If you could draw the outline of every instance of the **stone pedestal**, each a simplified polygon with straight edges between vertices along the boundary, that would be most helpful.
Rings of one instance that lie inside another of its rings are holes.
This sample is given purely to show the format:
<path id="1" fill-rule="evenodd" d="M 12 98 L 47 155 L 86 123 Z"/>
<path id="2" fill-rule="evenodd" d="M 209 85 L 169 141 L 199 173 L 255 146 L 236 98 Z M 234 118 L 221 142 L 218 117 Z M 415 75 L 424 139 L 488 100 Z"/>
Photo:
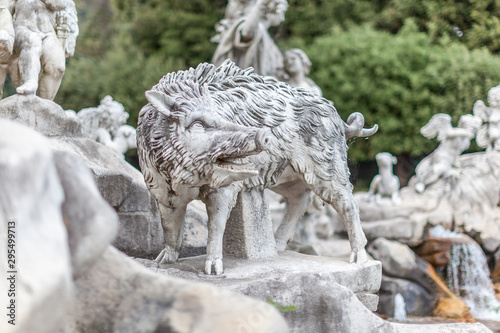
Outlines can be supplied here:
<path id="1" fill-rule="evenodd" d="M 291 327 L 299 325 L 304 328 L 295 331 L 300 332 L 326 332 L 318 327 L 328 321 L 332 313 L 325 312 L 325 297 L 332 297 L 325 291 L 340 286 L 351 291 L 366 308 L 372 311 L 376 310 L 378 302 L 377 292 L 381 283 L 381 265 L 379 261 L 369 261 L 363 264 L 349 264 L 344 260 L 327 257 L 312 256 L 286 251 L 273 258 L 254 260 L 244 260 L 228 257 L 224 257 L 224 272 L 221 276 L 205 275 L 203 271 L 205 256 L 200 256 L 180 259 L 178 263 L 170 265 L 165 269 L 158 269 L 154 261 L 143 259 L 134 259 L 159 274 L 195 281 L 208 283 L 258 299 L 274 304 L 279 308 L 296 308 L 284 314 Z"/>
<path id="2" fill-rule="evenodd" d="M 226 225 L 223 242 L 224 246 L 224 255 L 245 259 L 256 259 L 277 257 L 277 252 L 276 245 L 273 233 L 273 226 L 268 205 L 264 199 L 264 192 L 253 189 L 241 191 L 238 195 L 237 202 L 231 213 Z"/>
<path id="3" fill-rule="evenodd" d="M 312 256 L 286 251 L 273 258 L 254 260 L 246 260 L 224 257 L 224 273 L 219 276 L 203 274 L 205 256 L 201 256 L 182 259 L 164 269 L 159 269 L 153 260 L 134 259 L 158 274 L 194 281 L 207 283 L 270 303 L 281 312 L 293 333 L 325 333 L 336 332 L 349 333 L 372 332 L 413 333 L 421 332 L 438 333 L 482 333 L 491 332 L 482 324 L 457 324 L 423 325 L 403 324 L 386 321 L 372 313 L 377 308 L 378 298 L 376 294 L 381 284 L 381 263 L 377 261 L 369 261 L 363 264 L 349 264 L 344 260 L 327 257 Z M 249 317 L 252 321 L 259 322 L 267 317 L 267 313 L 263 312 L 256 316 Z"/>

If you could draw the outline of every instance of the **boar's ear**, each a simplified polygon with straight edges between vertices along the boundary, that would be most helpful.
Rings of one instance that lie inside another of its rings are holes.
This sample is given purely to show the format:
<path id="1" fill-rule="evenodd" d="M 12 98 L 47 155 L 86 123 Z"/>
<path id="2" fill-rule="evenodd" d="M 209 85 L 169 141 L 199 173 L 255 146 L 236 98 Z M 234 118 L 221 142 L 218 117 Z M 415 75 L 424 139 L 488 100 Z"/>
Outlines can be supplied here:
<path id="1" fill-rule="evenodd" d="M 162 92 L 158 91 L 154 91 L 150 90 L 151 91 L 146 91 L 145 95 L 147 99 L 151 104 L 154 107 L 161 113 L 167 116 L 167 117 L 171 115 L 171 109 L 173 109 L 175 104 L 175 99 L 169 96 Z"/>

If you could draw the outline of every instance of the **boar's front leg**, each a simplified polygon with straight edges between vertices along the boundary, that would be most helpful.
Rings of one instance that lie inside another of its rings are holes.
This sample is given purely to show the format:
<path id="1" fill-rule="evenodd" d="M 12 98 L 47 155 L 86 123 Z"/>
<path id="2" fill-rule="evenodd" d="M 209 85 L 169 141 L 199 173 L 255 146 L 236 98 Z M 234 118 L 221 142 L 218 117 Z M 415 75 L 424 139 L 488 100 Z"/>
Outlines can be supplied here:
<path id="1" fill-rule="evenodd" d="M 183 242 L 183 232 L 185 216 L 186 212 L 187 202 L 179 202 L 174 206 L 171 204 L 168 206 L 158 201 L 158 208 L 160 213 L 164 235 L 165 247 L 158 256 L 156 260 L 159 266 L 169 263 L 176 262 L 178 258 Z"/>
<path id="2" fill-rule="evenodd" d="M 238 192 L 240 191 L 242 186 L 241 182 L 237 182 L 225 187 L 214 189 L 215 188 L 210 188 L 203 193 L 201 197 L 207 208 L 208 222 L 208 230 L 207 253 L 205 264 L 205 274 L 210 275 L 212 274 L 212 268 L 215 272 L 215 275 L 219 275 L 223 273 L 223 264 L 222 260 L 223 256 L 223 237 L 227 220 L 236 202 Z"/>

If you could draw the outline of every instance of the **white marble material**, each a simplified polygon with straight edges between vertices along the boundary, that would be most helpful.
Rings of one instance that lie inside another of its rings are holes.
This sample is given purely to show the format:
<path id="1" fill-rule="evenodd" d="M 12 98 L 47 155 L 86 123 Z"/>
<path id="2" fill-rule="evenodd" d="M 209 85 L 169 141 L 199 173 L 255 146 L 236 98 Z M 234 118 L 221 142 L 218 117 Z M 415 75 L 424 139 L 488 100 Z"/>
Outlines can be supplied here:
<path id="1" fill-rule="evenodd" d="M 209 64 L 201 64 L 195 69 L 167 74 L 151 91 L 145 92 L 149 102 L 140 112 L 137 132 L 139 158 L 146 183 L 158 202 L 164 228 L 165 248 L 157 259 L 160 264 L 175 262 L 182 246 L 182 233 L 186 206 L 191 200 L 200 199 L 206 204 L 209 218 L 209 231 L 205 272 L 210 275 L 213 267 L 217 275 L 222 273 L 222 239 L 227 219 L 236 202 L 239 190 L 262 190 L 268 188 L 284 196 L 287 203 L 285 216 L 275 235 L 277 249 L 282 252 L 294 233 L 298 221 L 309 205 L 311 191 L 335 208 L 345 221 L 352 247 L 350 262 L 362 263 L 366 260 L 366 239 L 360 225 L 357 205 L 352 196 L 352 186 L 349 181 L 346 138 L 372 135 L 378 128 L 363 129 L 364 119 L 360 113 L 351 114 L 346 123 L 342 120 L 331 102 L 301 89 L 296 89 L 271 77 L 265 77 L 252 73 L 252 69 L 242 70 L 229 60 L 219 67 Z"/>

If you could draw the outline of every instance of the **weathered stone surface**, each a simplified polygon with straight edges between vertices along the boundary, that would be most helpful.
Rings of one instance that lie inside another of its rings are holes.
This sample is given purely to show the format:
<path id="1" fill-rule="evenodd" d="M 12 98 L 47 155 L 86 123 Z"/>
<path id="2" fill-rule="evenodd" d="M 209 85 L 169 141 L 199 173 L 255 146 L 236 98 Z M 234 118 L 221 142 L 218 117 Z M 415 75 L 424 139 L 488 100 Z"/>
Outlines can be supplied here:
<path id="1" fill-rule="evenodd" d="M 423 241 L 423 243 L 413 249 L 420 257 L 429 263 L 434 267 L 446 266 L 449 262 L 449 256 L 451 245 L 451 239 L 429 237 Z"/>
<path id="2" fill-rule="evenodd" d="M 30 127 L 47 136 L 60 136 L 62 135 L 74 137 L 83 136 L 82 124 L 77 120 L 68 118 L 62 108 L 57 104 L 49 100 L 40 98 L 33 95 L 25 96 L 16 94 L 2 100 L 0 108 L 0 118 L 9 119 Z"/>
<path id="3" fill-rule="evenodd" d="M 289 289 L 294 291 L 295 298 L 305 294 L 299 290 L 303 284 L 308 284 L 307 279 L 312 275 L 317 276 L 326 283 L 338 283 L 352 290 L 358 294 L 374 294 L 380 286 L 381 276 L 381 264 L 377 261 L 369 261 L 364 264 L 350 264 L 346 261 L 327 257 L 310 256 L 288 251 L 285 251 L 275 258 L 252 260 L 245 260 L 229 257 L 224 258 L 225 271 L 221 278 L 216 278 L 202 273 L 199 269 L 203 267 L 205 256 L 180 259 L 178 263 L 168 265 L 166 269 L 159 269 L 155 262 L 143 259 L 136 259 L 157 273 L 190 280 L 206 282 L 255 297 L 264 300 L 269 297 L 273 299 L 281 298 L 280 294 L 287 294 Z M 367 305 L 373 306 L 373 300 L 366 296 Z M 279 304 L 285 306 L 294 305 L 290 303 L 283 304 Z M 305 282 L 300 282 L 302 278 Z"/>
<path id="4" fill-rule="evenodd" d="M 401 242 L 406 242 L 411 241 L 416 239 L 421 236 L 418 231 L 416 222 L 410 220 L 406 218 L 393 218 L 395 219 L 381 220 L 383 221 L 362 222 L 362 227 L 368 240 L 373 240 L 379 237 L 383 237 L 387 239 L 393 240 L 397 240 Z"/>
<path id="5" fill-rule="evenodd" d="M 115 233 L 118 218 L 114 210 L 101 196 L 95 185 L 92 173 L 76 155 L 63 151 L 53 151 L 48 140 L 35 132 L 11 122 L 0 120 L 0 221 L 3 230 L 7 230 L 7 221 L 14 221 L 16 225 L 17 274 L 16 325 L 10 325 L 4 320 L 0 321 L 0 331 L 5 332 L 172 332 L 178 333 L 203 332 L 254 332 L 285 333 L 289 331 L 283 318 L 271 305 L 215 287 L 155 275 L 109 245 Z M 0 279 L 1 290 L 7 290 L 7 279 Z M 7 233 L 2 231 L 0 235 L 3 244 L 7 244 Z M 0 298 L 7 305 L 7 293 L 1 293 Z M 6 258 L 6 246 L 2 246 L 0 252 Z"/>
<path id="6" fill-rule="evenodd" d="M 272 306 L 235 293 L 205 284 L 159 276 L 147 270 L 110 247 L 99 262 L 82 278 L 76 282 L 77 303 L 74 319 L 74 329 L 78 332 L 170 332 L 175 333 L 210 332 L 231 333 L 235 332 L 274 333 L 285 333 L 289 330 L 281 315 Z"/>
<path id="7" fill-rule="evenodd" d="M 500 247 L 500 240 L 497 235 L 497 237 L 496 238 L 488 237 L 481 240 L 481 244 L 480 244 L 485 254 L 492 254 L 496 252 Z"/>
<path id="8" fill-rule="evenodd" d="M 95 263 L 116 235 L 118 219 L 114 210 L 102 197 L 95 185 L 92 173 L 82 160 L 70 153 L 62 151 L 54 151 L 54 159 L 58 173 L 64 192 L 64 201 L 61 207 L 64 221 L 67 231 L 74 279 L 79 277 Z"/>
<path id="9" fill-rule="evenodd" d="M 491 274 L 491 277 L 494 283 L 500 283 L 500 249 L 498 250 L 497 250 L 494 256 L 494 267 Z"/>
<path id="10" fill-rule="evenodd" d="M 68 117 L 59 105 L 51 101 L 32 95 L 26 96 L 14 95 L 0 101 L 0 118 L 10 119 L 28 126 L 50 137 L 51 147 L 57 151 L 68 152 L 81 158 L 92 170 L 99 189 L 104 198 L 120 213 L 128 213 L 121 215 L 125 220 L 121 221 L 121 227 L 126 227 L 130 229 L 120 231 L 120 235 L 128 234 L 128 242 L 122 242 L 123 238 L 119 238 L 116 245 L 122 250 L 133 256 L 144 255 L 151 257 L 159 253 L 158 244 L 163 244 L 163 233 L 156 228 L 161 226 L 160 218 L 156 211 L 155 203 L 151 204 L 151 198 L 145 184 L 141 173 L 124 160 L 123 155 L 118 153 L 103 145 L 83 136 L 82 126 L 78 119 Z M 156 233 L 149 232 L 145 234 L 135 232 L 139 229 L 144 230 L 145 219 L 149 221 L 150 225 L 147 229 Z M 132 218 L 134 215 L 138 218 L 136 226 Z"/>
<path id="11" fill-rule="evenodd" d="M 403 296 L 405 303 L 405 307 L 407 315 L 416 316 L 431 316 L 438 299 L 436 295 L 431 293 L 419 284 L 405 279 L 383 276 L 381 287 L 379 294 L 380 299 L 377 313 L 392 317 L 394 314 L 394 298 L 398 293 Z"/>
<path id="12" fill-rule="evenodd" d="M 2 274 L 0 281 L 0 299 L 4 313 L 0 322 L 0 332 L 54 332 L 65 327 L 68 304 L 72 295 L 72 270 L 70 264 L 70 250 L 67 244 L 68 240 L 61 210 L 64 198 L 64 191 L 59 179 L 51 150 L 47 139 L 41 135 L 15 123 L 1 119 L 0 124 L 0 229 L 0 255 L 3 259 L 0 263 Z M 8 221 L 15 235 L 15 267 L 7 268 Z M 10 282 L 5 274 L 9 270 L 17 271 L 13 282 L 17 287 L 15 298 L 8 298 L 7 292 L 10 288 Z M 6 317 L 6 306 L 10 303 L 10 299 L 16 299 L 14 318 Z M 7 323 L 9 319 L 14 319 L 15 326 Z"/>
<path id="13" fill-rule="evenodd" d="M 429 293 L 434 294 L 436 291 L 436 287 L 434 282 L 428 271 L 430 265 L 419 257 L 406 245 L 394 241 L 390 241 L 383 238 L 378 238 L 369 245 L 368 250 L 371 255 L 376 259 L 382 261 L 383 274 L 387 276 L 405 279 L 420 285 L 422 287 Z"/>
<path id="14" fill-rule="evenodd" d="M 148 214 L 139 212 L 135 213 L 119 213 L 120 220 L 119 223 L 119 230 L 117 235 L 113 242 L 114 246 L 125 251 L 129 254 L 140 257 L 152 257 L 149 241 L 150 237 L 150 220 Z"/>
<path id="15" fill-rule="evenodd" d="M 180 253 L 180 258 L 201 255 L 206 253 L 206 248 L 208 236 L 208 218 L 204 204 L 200 200 L 195 200 L 188 204 L 185 220 L 183 247 Z M 161 227 L 156 231 L 161 235 L 164 233 Z M 163 237 L 161 237 L 162 241 L 160 249 L 164 246 Z"/>
<path id="16" fill-rule="evenodd" d="M 408 333 L 426 332 L 435 333 L 485 333 L 490 332 L 485 326 L 478 324 L 411 325 L 388 322 L 375 315 L 371 312 L 377 296 L 371 293 L 353 292 L 360 289 L 359 280 L 353 276 L 364 276 L 363 282 L 365 289 L 370 284 L 373 288 L 380 280 L 380 266 L 378 262 L 370 261 L 362 265 L 349 265 L 343 261 L 337 262 L 337 268 L 348 269 L 348 273 L 333 272 L 329 273 L 324 264 L 332 259 L 317 257 L 312 257 L 290 252 L 286 252 L 278 258 L 244 262 L 230 258 L 225 258 L 225 274 L 219 277 L 208 276 L 199 272 L 204 263 L 204 256 L 185 259 L 167 269 L 157 269 L 153 262 L 137 259 L 158 274 L 176 276 L 210 283 L 274 303 L 280 308 L 287 309 L 283 314 L 293 333 L 326 333 L 337 332 L 348 333 L 371 332 Z M 268 271 L 264 276 L 260 276 L 255 269 L 260 262 Z M 268 263 L 286 258 L 278 271 Z M 294 259 L 303 259 L 301 265 L 291 264 Z M 363 272 L 353 275 L 352 270 L 357 266 Z M 375 268 L 379 275 L 372 275 L 365 270 L 371 271 Z M 301 273 L 302 267 L 309 270 Z M 373 278 L 378 281 L 366 281 Z"/>
<path id="17" fill-rule="evenodd" d="M 94 168 L 93 170 L 97 186 L 99 190 L 102 194 L 105 199 L 111 206 L 115 207 L 119 207 L 121 204 L 129 194 L 129 190 L 131 187 L 132 182 L 132 178 L 128 175 L 122 172 L 118 172 L 114 170 L 104 169 L 98 168 Z"/>
<path id="18" fill-rule="evenodd" d="M 472 316 L 469 309 L 466 304 L 463 300 L 457 297 L 448 298 L 440 297 L 439 298 L 437 305 L 433 311 L 433 316 L 444 318 L 448 318 L 463 322 L 475 322 L 475 320 Z"/>
<path id="19" fill-rule="evenodd" d="M 264 192 L 254 189 L 241 191 L 238 195 L 236 204 L 231 212 L 227 222 L 223 240 L 225 255 L 246 259 L 272 258 L 278 255 L 273 233 L 273 226 L 268 206 L 264 198 Z"/>

